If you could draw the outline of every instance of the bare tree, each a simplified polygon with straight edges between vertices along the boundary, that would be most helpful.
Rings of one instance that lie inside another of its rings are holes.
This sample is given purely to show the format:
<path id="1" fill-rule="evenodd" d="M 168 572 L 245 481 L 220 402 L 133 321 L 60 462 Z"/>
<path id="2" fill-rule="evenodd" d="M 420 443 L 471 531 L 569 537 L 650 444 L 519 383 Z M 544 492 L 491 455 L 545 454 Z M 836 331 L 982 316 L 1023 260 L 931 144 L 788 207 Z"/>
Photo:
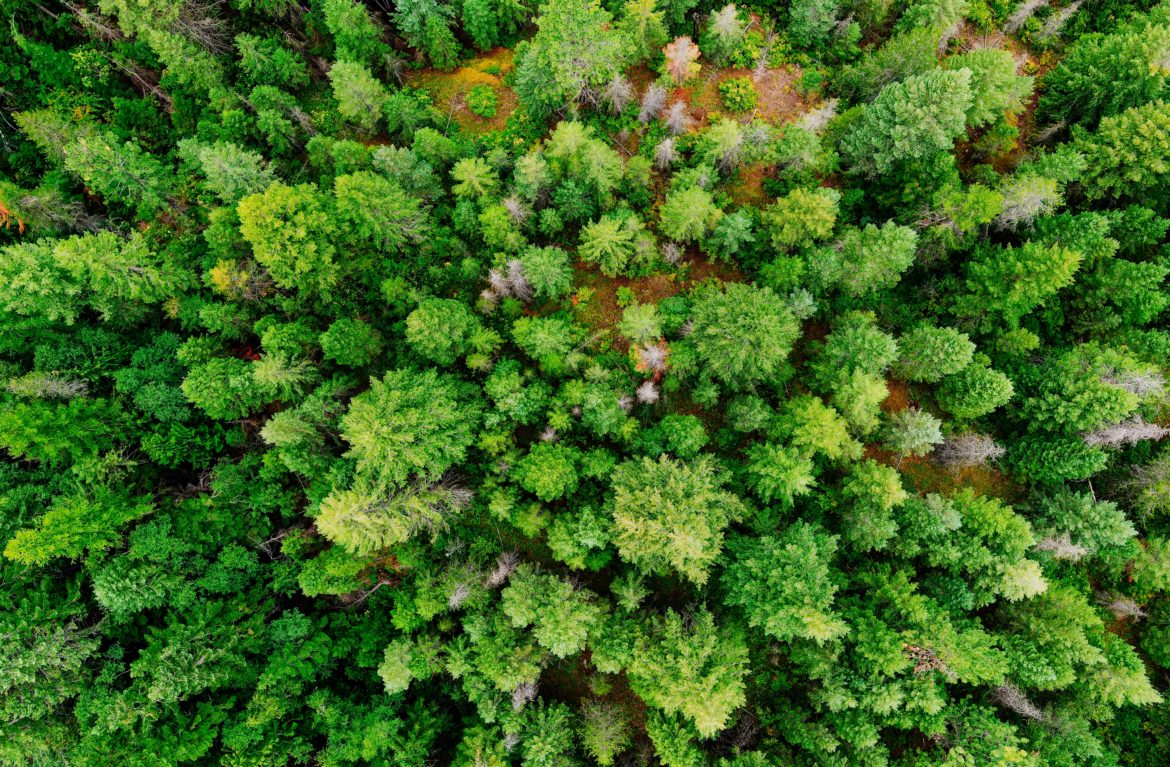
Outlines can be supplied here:
<path id="1" fill-rule="evenodd" d="M 736 128 L 735 133 L 724 144 L 722 148 L 723 150 L 717 162 L 718 167 L 724 172 L 729 174 L 740 164 L 741 158 L 741 153 L 744 141 L 742 131 L 738 130 L 738 125 L 733 123 Z"/>
<path id="2" fill-rule="evenodd" d="M 517 259 L 512 259 L 507 263 L 508 273 L 508 279 L 511 287 L 512 295 L 521 300 L 527 302 L 531 300 L 533 296 L 533 290 L 525 275 L 522 262 Z"/>
<path id="3" fill-rule="evenodd" d="M 911 644 L 903 644 L 903 653 L 915 664 L 914 673 L 919 676 L 935 671 L 939 671 L 949 678 L 954 678 L 954 674 L 933 649 Z"/>
<path id="4" fill-rule="evenodd" d="M 536 698 L 538 690 L 538 682 L 522 682 L 514 689 L 511 697 L 512 707 L 514 711 L 520 711 L 527 704 Z"/>
<path id="5" fill-rule="evenodd" d="M 1026 174 L 1012 178 L 1001 190 L 1004 200 L 1002 209 L 995 219 L 995 224 L 998 228 L 1014 230 L 1052 212 L 1061 201 L 1061 197 L 1057 183 L 1053 180 L 1032 174 Z"/>
<path id="6" fill-rule="evenodd" d="M 1083 441 L 1090 446 L 1097 446 L 1118 447 L 1147 440 L 1160 440 L 1170 434 L 1170 430 L 1157 424 L 1147 423 L 1139 416 L 1124 422 L 1111 425 L 1083 435 Z"/>
<path id="7" fill-rule="evenodd" d="M 1165 390 L 1165 379 L 1160 372 L 1152 369 L 1144 370 L 1109 371 L 1100 378 L 1105 383 L 1128 391 L 1141 397 L 1158 395 L 1162 395 Z"/>
<path id="8" fill-rule="evenodd" d="M 593 109 L 597 109 L 602 103 L 603 97 L 601 92 L 589 85 L 584 85 L 578 93 L 576 99 L 578 103 Z"/>
<path id="9" fill-rule="evenodd" d="M 1031 143 L 1034 145 L 1045 144 L 1066 128 L 1068 123 L 1064 120 L 1059 121 L 1039 129 L 1032 135 Z"/>
<path id="10" fill-rule="evenodd" d="M 70 399 L 80 396 L 84 396 L 88 390 L 88 385 L 85 381 L 65 379 L 51 373 L 37 372 L 31 372 L 23 376 L 9 380 L 7 386 L 8 391 L 18 396 L 30 398 L 55 399 Z"/>
<path id="11" fill-rule="evenodd" d="M 655 118 L 660 114 L 665 106 L 667 97 L 667 90 L 658 84 L 651 84 L 646 90 L 643 95 L 641 103 L 640 112 L 638 118 L 641 122 L 646 123 Z"/>
<path id="12" fill-rule="evenodd" d="M 172 30 L 216 55 L 224 55 L 232 50 L 231 40 L 226 23 L 219 13 L 221 4 L 218 0 L 188 0 L 181 5 L 178 17 Z"/>
<path id="13" fill-rule="evenodd" d="M 651 380 L 647 380 L 640 385 L 636 391 L 636 397 L 638 402 L 642 404 L 652 404 L 658 401 L 660 395 L 656 384 Z"/>
<path id="14" fill-rule="evenodd" d="M 458 610 L 465 602 L 471 593 L 470 585 L 466 583 L 460 583 L 455 586 L 448 598 L 448 609 L 452 611 Z"/>
<path id="15" fill-rule="evenodd" d="M 992 695 L 993 702 L 1025 718 L 1041 721 L 1045 718 L 1043 711 L 1031 701 L 1027 697 L 1018 687 L 1009 682 L 997 688 Z"/>
<path id="16" fill-rule="evenodd" d="M 666 59 L 665 68 L 677 84 L 681 84 L 686 80 L 697 73 L 699 68 L 697 62 L 700 56 L 700 49 L 689 37 L 680 36 L 663 48 L 663 53 Z"/>
<path id="17" fill-rule="evenodd" d="M 773 131 L 769 124 L 762 122 L 753 122 L 745 126 L 741 129 L 743 143 L 755 149 L 759 149 L 764 147 L 773 139 Z"/>
<path id="18" fill-rule="evenodd" d="M 936 447 L 933 453 L 935 460 L 946 467 L 959 468 L 981 465 L 998 458 L 1004 454 L 1004 448 L 995 442 L 993 438 L 987 435 L 968 433 L 947 438 L 944 442 Z"/>
<path id="19" fill-rule="evenodd" d="M 504 199 L 502 203 L 514 222 L 518 225 L 522 224 L 528 217 L 530 213 L 529 209 L 517 195 L 511 195 Z"/>
<path id="20" fill-rule="evenodd" d="M 1118 619 L 1139 619 L 1147 616 L 1134 599 L 1121 594 L 1101 592 L 1096 595 L 1097 603 L 1109 611 Z"/>
<path id="21" fill-rule="evenodd" d="M 836 115 L 838 99 L 831 99 L 804 114 L 796 123 L 797 127 L 816 133 L 821 132 Z"/>
<path id="22" fill-rule="evenodd" d="M 675 148 L 675 139 L 671 137 L 666 137 L 655 147 L 654 160 L 655 167 L 664 171 L 668 169 L 677 160 L 677 154 Z"/>
<path id="23" fill-rule="evenodd" d="M 508 551 L 500 554 L 497 558 L 496 565 L 487 576 L 486 585 L 490 588 L 498 588 L 504 584 L 515 570 L 519 562 L 519 553 L 512 551 Z"/>
<path id="24" fill-rule="evenodd" d="M 1055 559 L 1062 560 L 1077 561 L 1088 554 L 1088 549 L 1082 545 L 1072 542 L 1070 535 L 1067 531 L 1059 535 L 1046 536 L 1034 545 L 1037 550 L 1050 553 Z"/>
<path id="25" fill-rule="evenodd" d="M 1017 34 L 1027 20 L 1040 8 L 1048 4 L 1049 0 L 1023 0 L 1013 13 L 1007 20 L 1004 26 L 1004 31 L 1010 34 Z"/>
<path id="26" fill-rule="evenodd" d="M 1078 12 L 1083 0 L 1075 0 L 1074 2 L 1062 8 L 1047 19 L 1045 23 L 1035 37 L 1039 40 L 1044 41 L 1059 36 L 1064 26 L 1072 16 Z"/>
<path id="27" fill-rule="evenodd" d="M 612 114 L 619 115 L 634 99 L 633 87 L 629 80 L 620 74 L 615 74 L 602 92 L 602 99 L 609 107 Z"/>
<path id="28" fill-rule="evenodd" d="M 729 4 L 711 15 L 708 24 L 708 32 L 721 43 L 722 48 L 729 49 L 736 45 L 746 32 L 747 26 L 740 20 L 737 7 L 733 4 Z"/>
<path id="29" fill-rule="evenodd" d="M 637 367 L 640 369 L 661 372 L 666 369 L 669 352 L 664 343 L 652 344 L 648 343 L 636 348 L 636 353 L 639 361 Z"/>
<path id="30" fill-rule="evenodd" d="M 1133 469 L 1130 478 L 1122 483 L 1122 487 L 1134 495 L 1132 502 L 1137 510 L 1146 516 L 1159 513 L 1170 505 L 1170 455 L 1162 454 L 1146 464 Z"/>
<path id="31" fill-rule="evenodd" d="M 669 108 L 665 121 L 667 129 L 674 135 L 682 134 L 688 130 L 692 124 L 692 119 L 688 113 L 686 104 L 681 101 L 675 101 Z"/>

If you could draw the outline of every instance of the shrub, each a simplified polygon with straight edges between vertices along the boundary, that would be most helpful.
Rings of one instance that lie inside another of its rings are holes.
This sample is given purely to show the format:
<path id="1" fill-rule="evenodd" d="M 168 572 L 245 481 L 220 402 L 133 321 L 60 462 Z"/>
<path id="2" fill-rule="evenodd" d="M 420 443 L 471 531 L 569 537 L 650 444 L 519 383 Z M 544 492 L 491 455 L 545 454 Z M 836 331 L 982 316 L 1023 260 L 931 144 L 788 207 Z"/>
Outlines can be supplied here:
<path id="1" fill-rule="evenodd" d="M 734 112 L 746 112 L 752 110 L 757 104 L 757 91 L 749 78 L 745 77 L 727 79 L 719 85 L 718 89 L 722 103 L 727 110 Z"/>
<path id="2" fill-rule="evenodd" d="M 481 84 L 472 88 L 467 95 L 466 100 L 468 109 L 475 114 L 486 119 L 490 119 L 496 115 L 498 108 L 498 97 L 492 86 Z"/>

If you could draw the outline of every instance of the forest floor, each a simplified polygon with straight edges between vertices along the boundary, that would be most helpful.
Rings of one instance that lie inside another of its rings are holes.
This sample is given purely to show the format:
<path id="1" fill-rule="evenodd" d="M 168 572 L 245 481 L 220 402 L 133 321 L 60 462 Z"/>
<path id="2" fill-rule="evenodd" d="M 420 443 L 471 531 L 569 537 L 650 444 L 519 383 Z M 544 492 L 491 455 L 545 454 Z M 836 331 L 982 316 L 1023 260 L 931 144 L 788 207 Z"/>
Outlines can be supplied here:
<path id="1" fill-rule="evenodd" d="M 672 272 L 662 272 L 643 277 L 609 277 L 601 273 L 596 266 L 578 261 L 575 266 L 575 302 L 580 301 L 584 306 L 578 305 L 579 316 L 594 331 L 604 331 L 613 327 L 621 320 L 623 308 L 618 301 L 618 291 L 622 288 L 629 288 L 637 303 L 655 303 L 688 290 L 693 286 L 712 278 L 725 282 L 742 282 L 746 277 L 739 269 L 729 264 L 709 261 L 696 253 L 692 253 Z"/>
<path id="2" fill-rule="evenodd" d="M 519 103 L 514 92 L 504 84 L 503 79 L 513 67 L 513 51 L 507 48 L 497 47 L 473 59 L 451 71 L 424 69 L 409 73 L 406 77 L 406 84 L 427 91 L 431 95 L 434 105 L 469 134 L 478 135 L 503 129 L 508 119 Z M 475 114 L 467 107 L 467 94 L 478 85 L 488 85 L 496 92 L 499 101 L 496 114 L 491 118 L 485 118 Z"/>

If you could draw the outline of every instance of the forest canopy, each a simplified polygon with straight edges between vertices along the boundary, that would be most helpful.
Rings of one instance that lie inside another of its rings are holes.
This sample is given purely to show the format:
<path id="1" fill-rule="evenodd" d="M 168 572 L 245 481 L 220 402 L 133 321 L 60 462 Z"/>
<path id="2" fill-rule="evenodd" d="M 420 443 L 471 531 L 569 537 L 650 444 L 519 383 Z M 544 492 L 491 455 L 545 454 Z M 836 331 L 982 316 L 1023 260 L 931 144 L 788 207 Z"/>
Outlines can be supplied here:
<path id="1" fill-rule="evenodd" d="M 1170 238 L 1170 0 L 788 0 L 747 4 L 691 0 L 0 0 L 0 767 L 1160 767 L 1170 763 Z"/>

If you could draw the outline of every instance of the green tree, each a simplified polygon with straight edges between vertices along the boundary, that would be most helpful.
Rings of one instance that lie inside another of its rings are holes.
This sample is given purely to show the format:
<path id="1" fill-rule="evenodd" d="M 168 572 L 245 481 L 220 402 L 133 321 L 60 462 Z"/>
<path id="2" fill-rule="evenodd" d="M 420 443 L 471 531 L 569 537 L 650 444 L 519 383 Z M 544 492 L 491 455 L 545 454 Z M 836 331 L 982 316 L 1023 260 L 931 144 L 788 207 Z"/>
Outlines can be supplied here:
<path id="1" fill-rule="evenodd" d="M 406 193 L 398 184 L 380 175 L 364 171 L 337 177 L 334 182 L 334 206 L 339 220 L 351 236 L 367 241 L 379 249 L 398 252 L 408 245 L 417 245 L 424 240 L 429 230 L 428 218 L 419 200 Z"/>
<path id="2" fill-rule="evenodd" d="M 902 486 L 899 471 L 870 459 L 866 459 L 850 465 L 846 479 L 842 484 L 842 495 L 846 501 L 843 532 L 845 540 L 860 552 L 885 549 L 898 531 L 898 526 L 893 514 L 894 510 L 905 502 L 910 497 Z"/>
<path id="3" fill-rule="evenodd" d="M 91 457 L 100 451 L 110 448 L 119 432 L 117 426 L 124 421 L 125 416 L 117 405 L 109 400 L 76 398 L 64 403 L 51 402 L 40 400 L 29 402 L 7 402 L 0 409 L 0 444 L 13 458 L 63 465 Z"/>
<path id="4" fill-rule="evenodd" d="M 80 177 L 86 186 L 102 196 L 107 202 L 132 207 L 139 218 L 148 219 L 165 207 L 170 185 L 170 174 L 159 161 L 132 142 L 119 142 L 108 134 L 87 134 L 66 145 L 63 150 L 65 168 Z"/>
<path id="5" fill-rule="evenodd" d="M 929 453 L 937 445 L 943 442 L 941 423 L 938 418 L 926 411 L 912 409 L 908 409 L 892 414 L 885 430 L 884 441 L 891 449 L 903 455 L 923 456 Z"/>
<path id="6" fill-rule="evenodd" d="M 956 308 L 963 316 L 980 317 L 992 312 L 1002 316 L 1010 326 L 1047 301 L 1061 289 L 1071 284 L 1083 258 L 1080 252 L 1059 246 L 1046 246 L 1032 241 L 1018 247 L 991 248 L 968 262 L 966 285 L 968 293 L 956 297 Z"/>
<path id="7" fill-rule="evenodd" d="M 542 6 L 536 20 L 537 32 L 529 42 L 521 46 L 517 53 L 515 87 L 522 104 L 535 116 L 544 117 L 553 110 L 575 101 L 588 89 L 601 87 L 624 69 L 629 44 L 613 23 L 613 16 L 596 0 L 550 0 Z"/>
<path id="8" fill-rule="evenodd" d="M 569 323 L 559 317 L 521 317 L 512 324 L 512 336 L 518 346 L 528 355 L 539 362 L 542 369 L 552 372 L 562 371 L 565 367 L 569 356 L 581 334 Z"/>
<path id="9" fill-rule="evenodd" d="M 368 66 L 376 64 L 378 57 L 387 49 L 381 39 L 382 35 L 381 30 L 371 17 L 368 10 L 360 3 L 349 0 L 323 0 L 322 7 L 325 25 L 335 40 L 337 59 L 342 62 L 352 62 Z"/>
<path id="10" fill-rule="evenodd" d="M 328 73 L 340 114 L 367 132 L 372 132 L 377 128 L 389 95 L 382 83 L 378 80 L 362 64 L 343 60 L 334 63 Z"/>
<path id="11" fill-rule="evenodd" d="M 76 278 L 56 259 L 52 240 L 39 240 L 34 243 L 20 243 L 4 247 L 0 252 L 0 304 L 6 312 L 24 316 L 38 316 L 52 322 L 75 323 L 83 307 L 78 298 L 83 289 L 83 282 Z"/>
<path id="12" fill-rule="evenodd" d="M 553 767 L 573 762 L 575 748 L 575 740 L 574 736 L 577 725 L 576 718 L 568 707 L 562 703 L 542 703 L 529 710 L 526 731 L 520 750 L 523 756 L 523 763 L 532 767 Z"/>
<path id="13" fill-rule="evenodd" d="M 1104 469 L 1108 462 L 1109 456 L 1102 448 L 1086 445 L 1082 439 L 1047 435 L 1042 436 L 1032 435 L 1021 438 L 1009 446 L 1007 458 L 1021 478 L 1043 484 L 1058 485 L 1065 482 L 1085 480 Z"/>
<path id="14" fill-rule="evenodd" d="M 623 310 L 622 319 L 619 325 L 619 332 L 633 344 L 641 344 L 654 341 L 662 336 L 661 321 L 655 304 L 633 304 Z"/>
<path id="15" fill-rule="evenodd" d="M 78 559 L 87 551 L 94 553 L 109 549 L 120 542 L 123 527 L 153 512 L 154 508 L 147 497 L 133 497 L 125 493 L 99 488 L 90 493 L 78 493 L 57 497 L 33 527 L 18 531 L 8 542 L 4 550 L 4 557 L 26 565 L 41 566 L 58 557 Z"/>
<path id="16" fill-rule="evenodd" d="M 951 56 L 944 61 L 944 68 L 953 71 L 968 69 L 971 73 L 970 85 L 972 96 L 971 105 L 967 112 L 967 124 L 977 128 L 992 124 L 1009 114 L 1019 112 L 1032 92 L 1033 78 L 1016 74 L 1017 64 L 1011 52 L 1003 49 L 983 48 Z M 1046 76 L 1045 83 L 1049 82 Z"/>
<path id="17" fill-rule="evenodd" d="M 918 237 L 913 229 L 888 222 L 881 227 L 870 224 L 862 229 L 848 229 L 837 244 L 817 250 L 810 264 L 823 280 L 839 283 L 844 292 L 852 296 L 860 296 L 894 287 L 914 260 Z"/>
<path id="18" fill-rule="evenodd" d="M 632 731 L 629 715 L 623 708 L 604 701 L 589 700 L 583 704 L 581 715 L 582 728 L 579 734 L 583 749 L 602 767 L 608 767 L 614 763 L 616 756 L 630 746 Z"/>
<path id="19" fill-rule="evenodd" d="M 770 426 L 769 433 L 789 438 L 791 442 L 803 455 L 820 454 L 833 461 L 849 458 L 855 460 L 861 457 L 862 446 L 850 436 L 847 423 L 837 411 L 823 403 L 819 398 L 805 395 L 788 400 L 783 411 Z"/>
<path id="20" fill-rule="evenodd" d="M 454 20 L 454 12 L 451 7 L 433 0 L 405 0 L 395 5 L 394 20 L 406 40 L 414 47 L 424 51 L 435 67 L 441 69 L 452 69 L 458 61 L 460 46 L 450 26 Z"/>
<path id="21" fill-rule="evenodd" d="M 813 490 L 816 474 L 812 461 L 794 448 L 786 447 L 772 443 L 760 443 L 749 448 L 747 469 L 749 484 L 760 498 L 767 503 L 779 501 L 786 509 L 793 505 L 795 497 L 809 494 Z"/>
<path id="22" fill-rule="evenodd" d="M 618 28 L 623 34 L 630 47 L 631 63 L 642 63 L 654 57 L 667 42 L 669 36 L 664 20 L 664 11 L 658 10 L 656 0 L 627 0 L 623 7 L 623 13 L 618 22 Z"/>
<path id="23" fill-rule="evenodd" d="M 349 489 L 335 489 L 322 500 L 315 521 L 317 527 L 325 537 L 357 556 L 367 556 L 406 542 L 421 530 L 440 531 L 467 506 L 468 496 L 466 491 L 441 484 L 429 485 L 417 483 L 401 488 L 387 487 L 378 483 L 379 476 L 368 481 L 362 480 Z M 390 468 L 382 477 L 392 482 L 397 472 Z M 441 448 L 432 446 L 432 454 Z M 364 473 L 368 475 L 373 471 L 368 469 Z"/>
<path id="24" fill-rule="evenodd" d="M 1170 112 L 1162 100 L 1145 105 L 1129 109 L 1114 116 L 1104 118 L 1093 135 L 1078 131 L 1072 146 L 1084 156 L 1085 168 L 1079 179 L 1089 200 L 1104 198 L 1141 200 L 1165 194 L 1167 173 L 1170 168 Z"/>
<path id="25" fill-rule="evenodd" d="M 499 21 L 496 14 L 495 5 L 491 0 L 466 0 L 462 5 L 461 18 L 463 28 L 471 38 L 476 48 L 482 51 L 486 51 L 495 45 L 499 37 Z"/>
<path id="26" fill-rule="evenodd" d="M 699 586 L 707 581 L 709 569 L 719 555 L 726 526 L 747 513 L 744 505 L 735 495 L 722 489 L 724 482 L 712 460 L 704 455 L 687 464 L 662 455 L 656 461 L 649 458 L 628 461 L 617 466 L 612 473 L 614 534 L 614 542 L 622 558 L 651 574 L 664 573 L 674 570 Z"/>
<path id="27" fill-rule="evenodd" d="M 1125 29 L 1112 34 L 1089 34 L 1081 36 L 1069 48 L 1055 68 L 1044 76 L 1044 90 L 1039 105 L 1040 113 L 1048 120 L 1063 120 L 1092 128 L 1104 117 L 1113 116 L 1133 107 L 1142 106 L 1164 96 L 1170 70 L 1166 66 L 1166 56 L 1170 49 L 1170 26 L 1163 24 L 1148 24 L 1138 28 Z"/>
<path id="28" fill-rule="evenodd" d="M 452 190 L 456 195 L 480 199 L 494 194 L 499 183 L 496 172 L 480 157 L 460 159 L 452 169 L 451 176 L 457 182 Z"/>
<path id="29" fill-rule="evenodd" d="M 825 339 L 812 366 L 816 379 L 827 392 L 843 374 L 859 370 L 870 374 L 883 375 L 898 356 L 898 342 L 891 336 L 878 328 L 875 314 L 867 312 L 851 312 L 839 316 L 834 322 L 831 332 Z"/>
<path id="30" fill-rule="evenodd" d="M 192 366 L 181 386 L 184 395 L 211 418 L 218 420 L 231 420 L 244 418 L 260 407 L 266 400 L 262 384 L 253 376 L 252 363 L 237 358 L 219 357 Z"/>
<path id="31" fill-rule="evenodd" d="M 936 383 L 945 377 L 959 372 L 968 366 L 973 357 L 975 346 L 967 335 L 952 328 L 922 325 L 901 337 L 898 342 L 899 354 L 897 368 L 898 374 L 910 381 Z"/>
<path id="32" fill-rule="evenodd" d="M 618 276 L 642 270 L 650 259 L 656 256 L 651 235 L 637 216 L 631 213 L 607 215 L 583 227 L 578 252 L 583 260 L 597 264 L 601 271 L 608 276 Z"/>
<path id="33" fill-rule="evenodd" d="M 734 559 L 724 572 L 722 580 L 726 603 L 743 609 L 751 626 L 759 628 L 773 638 L 784 641 L 802 638 L 822 643 L 846 634 L 847 625 L 833 610 L 834 597 L 838 589 L 831 564 L 836 551 L 837 539 L 812 525 L 799 521 L 777 534 L 754 539 L 733 539 L 728 546 Z"/>
<path id="34" fill-rule="evenodd" d="M 1011 380 L 1004 374 L 984 365 L 972 363 L 959 372 L 944 378 L 938 392 L 939 405 L 957 418 L 966 419 L 977 418 L 990 413 L 1008 402 L 1014 394 L 1014 387 Z"/>
<path id="35" fill-rule="evenodd" d="M 572 283 L 572 270 L 567 252 L 557 247 L 530 247 L 523 250 L 518 257 L 525 280 L 531 287 L 535 296 L 550 299 L 560 298 L 570 291 Z"/>
<path id="36" fill-rule="evenodd" d="M 277 36 L 265 37 L 244 33 L 236 36 L 234 41 L 239 54 L 239 65 L 247 81 L 252 85 L 267 85 L 291 90 L 307 85 L 310 79 L 309 73 L 302 58 L 291 50 L 283 45 Z"/>
<path id="37" fill-rule="evenodd" d="M 579 454 L 575 449 L 558 444 L 542 442 L 534 445 L 527 455 L 516 465 L 514 472 L 517 482 L 525 489 L 545 501 L 551 501 L 571 494 L 577 489 L 578 477 L 576 466 Z"/>
<path id="38" fill-rule="evenodd" d="M 237 203 L 243 196 L 261 192 L 272 182 L 274 175 L 270 167 L 260 154 L 245 149 L 233 143 L 220 141 L 213 144 L 202 144 L 189 139 L 179 143 L 179 150 L 184 157 L 198 166 L 206 179 L 205 185 L 224 203 L 230 205 Z"/>
<path id="39" fill-rule="evenodd" d="M 324 357 L 345 366 L 359 368 L 367 365 L 380 354 L 382 347 L 381 335 L 372 326 L 361 320 L 339 319 L 332 323 L 320 337 L 320 343 Z"/>
<path id="40" fill-rule="evenodd" d="M 733 388 L 778 380 L 787 369 L 786 358 L 799 333 L 799 325 L 791 312 L 769 288 L 759 288 L 739 283 L 729 283 L 721 289 L 704 290 L 695 296 L 692 331 L 689 337 L 711 374 Z"/>
<path id="41" fill-rule="evenodd" d="M 871 176 L 888 173 L 898 167 L 929 160 L 952 145 L 953 141 L 963 133 L 973 101 L 970 70 L 954 71 L 938 70 L 906 79 L 886 86 L 853 123 L 841 141 L 840 149 L 843 159 L 857 171 Z"/>

